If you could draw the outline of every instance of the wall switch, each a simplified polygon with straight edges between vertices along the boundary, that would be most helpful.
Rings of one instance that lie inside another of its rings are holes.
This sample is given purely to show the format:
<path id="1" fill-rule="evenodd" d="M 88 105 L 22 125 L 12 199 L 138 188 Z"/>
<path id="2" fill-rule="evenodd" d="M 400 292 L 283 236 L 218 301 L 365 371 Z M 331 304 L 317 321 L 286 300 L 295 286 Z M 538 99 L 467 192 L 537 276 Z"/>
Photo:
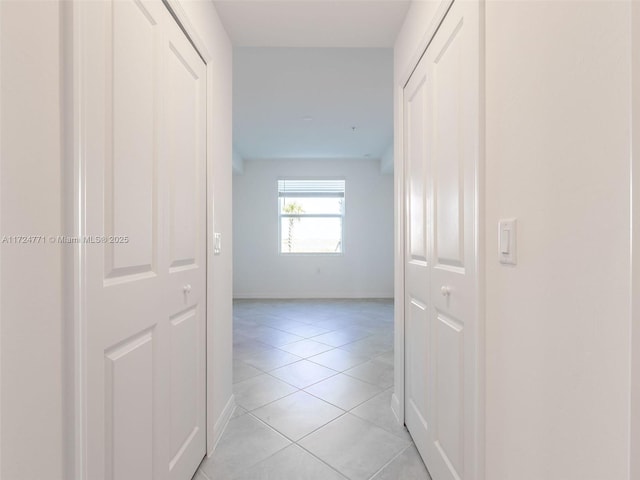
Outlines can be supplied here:
<path id="1" fill-rule="evenodd" d="M 214 233 L 214 255 L 220 255 L 221 253 L 221 233 Z"/>
<path id="2" fill-rule="evenodd" d="M 504 219 L 499 221 L 498 244 L 498 250 L 500 263 L 515 265 L 517 264 L 516 250 L 517 242 L 516 244 L 517 236 L 517 219 Z"/>

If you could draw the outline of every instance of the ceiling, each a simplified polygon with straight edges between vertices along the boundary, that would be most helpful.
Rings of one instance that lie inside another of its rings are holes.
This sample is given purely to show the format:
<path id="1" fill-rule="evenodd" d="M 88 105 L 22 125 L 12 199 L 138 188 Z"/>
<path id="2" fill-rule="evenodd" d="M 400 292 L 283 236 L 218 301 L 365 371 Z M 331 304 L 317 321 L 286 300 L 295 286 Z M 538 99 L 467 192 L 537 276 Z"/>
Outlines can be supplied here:
<path id="1" fill-rule="evenodd" d="M 294 158 L 379 158 L 393 141 L 393 45 L 409 6 L 408 0 L 215 0 L 217 10 L 234 46 L 233 120 L 234 146 L 241 159 Z"/>
<path id="2" fill-rule="evenodd" d="M 214 0 L 218 12 L 234 46 L 249 47 L 326 47 L 391 48 L 403 21 L 409 5 L 410 0 L 218 0 Z"/>
<path id="3" fill-rule="evenodd" d="M 234 146 L 243 159 L 289 158 L 379 158 L 393 140 L 393 49 L 353 48 L 235 48 L 234 53 L 233 118 Z"/>

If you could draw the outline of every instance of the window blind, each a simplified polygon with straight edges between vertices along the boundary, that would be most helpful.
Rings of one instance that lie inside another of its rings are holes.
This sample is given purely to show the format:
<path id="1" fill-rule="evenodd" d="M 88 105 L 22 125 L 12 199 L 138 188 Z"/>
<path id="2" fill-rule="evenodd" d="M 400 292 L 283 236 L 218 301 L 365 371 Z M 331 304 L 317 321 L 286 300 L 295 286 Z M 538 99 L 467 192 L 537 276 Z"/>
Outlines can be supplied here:
<path id="1" fill-rule="evenodd" d="M 278 193 L 279 197 L 344 197 L 345 189 L 345 180 L 278 180 Z"/>

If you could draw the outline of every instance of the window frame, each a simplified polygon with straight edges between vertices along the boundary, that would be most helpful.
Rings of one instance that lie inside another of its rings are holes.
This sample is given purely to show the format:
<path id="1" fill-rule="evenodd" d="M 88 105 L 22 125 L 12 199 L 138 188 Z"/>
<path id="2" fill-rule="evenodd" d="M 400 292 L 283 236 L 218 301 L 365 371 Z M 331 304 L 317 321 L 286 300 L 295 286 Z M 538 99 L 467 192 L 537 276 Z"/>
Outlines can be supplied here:
<path id="1" fill-rule="evenodd" d="M 345 241 L 346 193 L 346 179 L 342 177 L 279 177 L 276 182 L 277 206 L 278 254 L 282 256 L 340 256 L 344 255 L 345 249 Z M 282 218 L 340 218 L 340 244 L 341 248 L 339 252 L 293 252 L 283 251 L 282 244 Z M 281 213 L 281 198 L 343 198 L 341 214 L 324 214 L 320 213 L 310 214 L 306 213 L 296 214 Z M 338 181 L 342 182 L 342 194 L 337 194 L 322 192 L 297 192 L 291 195 L 283 195 L 279 183 L 288 181 L 307 182 L 334 182 Z"/>

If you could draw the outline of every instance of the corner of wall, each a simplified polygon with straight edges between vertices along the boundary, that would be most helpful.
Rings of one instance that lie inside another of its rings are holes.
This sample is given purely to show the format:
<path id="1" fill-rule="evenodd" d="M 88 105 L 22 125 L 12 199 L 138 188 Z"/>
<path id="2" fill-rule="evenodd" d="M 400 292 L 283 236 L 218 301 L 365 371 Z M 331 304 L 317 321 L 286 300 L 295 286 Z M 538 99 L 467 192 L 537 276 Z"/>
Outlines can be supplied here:
<path id="1" fill-rule="evenodd" d="M 232 152 L 232 161 L 233 173 L 236 174 L 243 174 L 244 172 L 244 160 L 243 158 L 238 151 L 234 148 Z"/>
<path id="2" fill-rule="evenodd" d="M 394 143 L 393 140 L 386 149 L 380 159 L 380 172 L 383 174 L 388 174 L 393 175 L 394 171 Z"/>

